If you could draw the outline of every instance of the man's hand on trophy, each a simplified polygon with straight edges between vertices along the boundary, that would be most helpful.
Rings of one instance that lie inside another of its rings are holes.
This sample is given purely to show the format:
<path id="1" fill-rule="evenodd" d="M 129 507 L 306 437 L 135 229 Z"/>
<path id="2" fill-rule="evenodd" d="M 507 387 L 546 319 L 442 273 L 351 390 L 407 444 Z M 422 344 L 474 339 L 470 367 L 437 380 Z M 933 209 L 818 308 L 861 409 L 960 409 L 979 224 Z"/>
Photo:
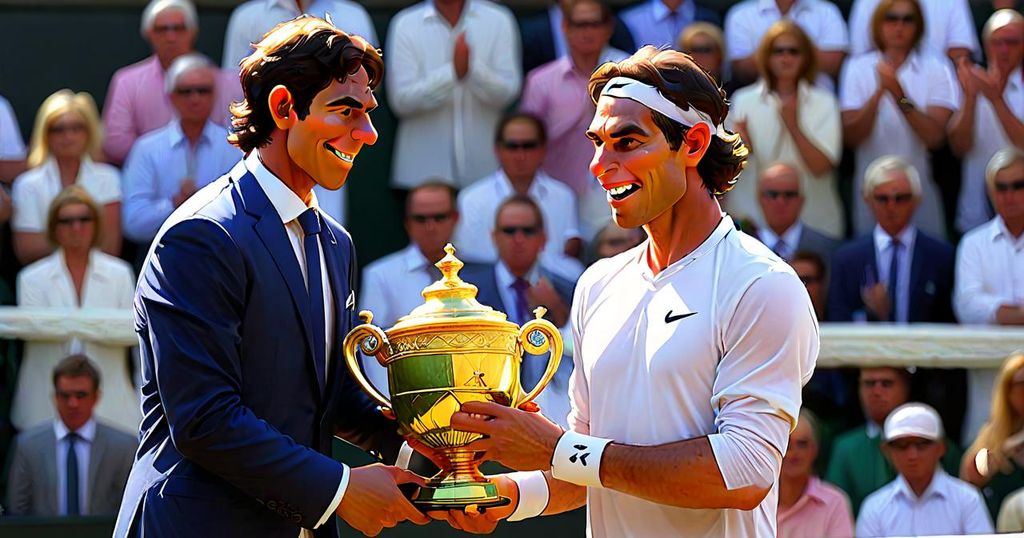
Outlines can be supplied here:
<path id="1" fill-rule="evenodd" d="M 424 479 L 411 472 L 394 467 L 375 464 L 351 469 L 348 487 L 335 513 L 354 528 L 369 536 L 376 536 L 384 528 L 392 528 L 400 522 L 408 520 L 418 525 L 424 525 L 432 520 L 415 508 L 398 488 L 399 484 L 414 483 L 420 486 L 426 485 Z"/>
<path id="2" fill-rule="evenodd" d="M 463 510 L 435 511 L 427 512 L 432 519 L 447 521 L 453 528 L 475 534 L 489 534 L 493 532 L 499 521 L 505 520 L 515 512 L 519 499 L 518 488 L 515 482 L 504 475 L 488 476 L 496 485 L 498 489 L 498 494 L 511 500 L 510 504 L 498 507 L 492 507 L 481 510 L 471 506 Z"/>
<path id="3" fill-rule="evenodd" d="M 516 409 L 489 402 L 466 402 L 461 407 L 460 411 L 453 414 L 451 424 L 454 429 L 484 434 L 486 437 L 466 445 L 467 449 L 485 452 L 484 459 L 497 461 L 509 468 L 522 471 L 549 469 L 554 449 L 563 432 L 561 428 L 538 412 Z"/>

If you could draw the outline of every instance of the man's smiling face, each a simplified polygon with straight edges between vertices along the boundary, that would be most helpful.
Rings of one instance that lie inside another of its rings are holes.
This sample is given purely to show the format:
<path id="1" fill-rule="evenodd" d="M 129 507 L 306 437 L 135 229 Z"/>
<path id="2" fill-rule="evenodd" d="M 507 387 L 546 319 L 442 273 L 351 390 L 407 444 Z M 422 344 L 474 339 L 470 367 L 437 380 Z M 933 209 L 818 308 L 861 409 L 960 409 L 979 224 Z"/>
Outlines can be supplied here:
<path id="1" fill-rule="evenodd" d="M 597 111 L 586 135 L 595 143 L 595 155 L 591 163 L 591 171 L 604 189 L 616 223 L 622 228 L 635 228 L 650 222 L 676 204 L 687 191 L 685 168 L 682 157 L 683 151 L 672 149 L 661 131 L 654 122 L 650 109 L 630 99 L 602 96 L 597 104 Z"/>
<path id="2" fill-rule="evenodd" d="M 290 158 L 318 184 L 330 190 L 335 190 L 343 186 L 356 156 L 363 146 L 375 144 L 378 135 L 368 114 L 377 106 L 377 102 L 368 85 L 368 77 L 364 69 L 360 68 L 355 74 L 347 76 L 344 82 L 334 81 L 314 97 L 308 115 L 289 129 L 287 147 Z"/>

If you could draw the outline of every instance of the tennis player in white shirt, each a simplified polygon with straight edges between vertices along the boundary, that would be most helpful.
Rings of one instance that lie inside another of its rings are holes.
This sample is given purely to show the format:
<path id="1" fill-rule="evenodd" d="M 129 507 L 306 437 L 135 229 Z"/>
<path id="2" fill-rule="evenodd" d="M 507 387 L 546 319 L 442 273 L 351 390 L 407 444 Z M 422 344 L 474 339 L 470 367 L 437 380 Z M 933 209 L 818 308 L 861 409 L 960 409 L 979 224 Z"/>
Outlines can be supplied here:
<path id="1" fill-rule="evenodd" d="M 782 459 L 801 404 L 801 387 L 811 376 L 818 349 L 818 329 L 809 296 L 791 268 L 761 243 L 737 230 L 713 194 L 727 191 L 745 163 L 747 151 L 739 137 L 721 128 L 729 106 L 714 81 L 685 54 L 645 47 L 623 62 L 603 64 L 590 79 L 590 91 L 598 109 L 587 133 L 597 148 L 590 168 L 604 189 L 616 223 L 624 228 L 644 227 L 650 240 L 622 254 L 597 262 L 580 278 L 571 310 L 576 366 L 570 384 L 570 430 L 564 431 L 540 413 L 481 402 L 466 403 L 451 421 L 454 427 L 488 436 L 470 445 L 518 472 L 496 477 L 500 490 L 514 501 L 509 506 L 473 513 L 459 511 L 440 514 L 457 528 L 478 533 L 490 532 L 500 519 L 519 520 L 588 506 L 587 536 L 774 536 L 776 532 L 777 481 Z"/>

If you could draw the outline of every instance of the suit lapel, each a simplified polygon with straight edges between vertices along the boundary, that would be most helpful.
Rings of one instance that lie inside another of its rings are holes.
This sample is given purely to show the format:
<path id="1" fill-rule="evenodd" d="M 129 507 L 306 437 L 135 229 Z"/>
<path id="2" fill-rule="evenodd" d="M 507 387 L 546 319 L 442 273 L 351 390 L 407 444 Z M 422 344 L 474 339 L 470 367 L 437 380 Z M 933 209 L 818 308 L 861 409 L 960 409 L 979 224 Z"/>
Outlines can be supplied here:
<path id="1" fill-rule="evenodd" d="M 90 448 L 89 465 L 87 476 L 88 505 L 84 507 L 85 513 L 92 513 L 93 509 L 93 505 L 92 501 L 98 499 L 100 492 L 97 487 L 99 478 L 104 475 L 99 472 L 100 468 L 103 463 L 103 458 L 107 449 L 107 439 L 104 434 L 101 426 L 97 424 L 95 435 Z"/>
<path id="2" fill-rule="evenodd" d="M 45 500 L 51 511 L 50 513 L 59 514 L 59 509 L 57 495 L 57 487 L 58 482 L 57 475 L 57 440 L 56 435 L 51 428 L 48 435 L 48 440 L 42 448 L 41 455 L 44 465 L 46 476 L 45 484 L 52 484 L 52 487 L 45 487 Z"/>
<path id="3" fill-rule="evenodd" d="M 309 300 L 300 266 L 279 215 L 252 174 L 247 172 L 237 181 L 246 211 L 257 219 L 254 229 L 268 251 L 272 259 L 285 281 L 296 310 L 299 315 L 309 350 L 316 349 L 313 345 L 313 331 L 309 310 Z M 312 352 L 307 352 L 306 356 L 314 373 L 311 381 L 314 385 L 314 392 L 321 397 L 320 384 Z"/>
<path id="4" fill-rule="evenodd" d="M 917 295 L 924 288 L 920 284 L 922 279 L 923 265 L 920 261 L 928 259 L 924 252 L 923 237 L 919 230 L 914 242 L 914 247 L 912 253 L 909 285 L 908 288 L 908 305 L 907 322 L 923 318 L 918 316 L 917 309 L 914 307 L 923 303 L 922 299 Z"/>

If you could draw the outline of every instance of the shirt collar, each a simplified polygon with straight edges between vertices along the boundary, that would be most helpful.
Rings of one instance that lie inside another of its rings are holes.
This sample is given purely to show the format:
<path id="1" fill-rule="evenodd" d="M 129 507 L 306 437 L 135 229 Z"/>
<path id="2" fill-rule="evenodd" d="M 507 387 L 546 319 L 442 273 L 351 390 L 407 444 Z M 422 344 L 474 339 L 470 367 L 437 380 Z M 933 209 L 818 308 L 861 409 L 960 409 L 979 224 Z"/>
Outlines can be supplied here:
<path id="1" fill-rule="evenodd" d="M 506 266 L 504 262 L 500 260 L 496 263 L 495 270 L 496 283 L 500 289 L 506 289 L 512 286 L 516 278 Z M 537 283 L 539 279 L 539 274 L 538 265 L 536 262 L 523 277 L 527 282 L 533 285 Z"/>
<path id="2" fill-rule="evenodd" d="M 819 478 L 812 475 L 809 480 L 805 489 L 804 495 L 809 498 L 821 504 L 825 504 L 828 502 L 827 493 Z"/>
<path id="3" fill-rule="evenodd" d="M 429 265 L 429 262 L 416 244 L 410 243 L 403 253 L 404 262 L 407 270 L 411 273 L 421 271 Z"/>
<path id="4" fill-rule="evenodd" d="M 865 433 L 869 439 L 875 439 L 881 434 L 881 430 L 880 426 L 876 423 L 868 419 L 865 426 Z"/>
<path id="5" fill-rule="evenodd" d="M 762 227 L 758 233 L 764 236 L 766 246 L 773 248 L 780 238 L 784 241 L 785 245 L 791 250 L 795 251 L 802 232 L 802 224 L 799 220 L 785 231 L 780 237 L 776 235 L 774 231 L 767 226 Z"/>
<path id="6" fill-rule="evenodd" d="M 169 133 L 171 146 L 174 147 L 186 140 L 181 124 L 180 119 L 176 118 L 171 121 Z M 207 121 L 199 137 L 199 143 L 208 143 L 212 141 L 214 134 L 215 125 L 211 122 Z"/>
<path id="7" fill-rule="evenodd" d="M 424 0 L 424 6 L 423 19 L 425 20 L 433 17 L 441 19 L 440 13 L 437 10 L 432 0 Z M 460 17 L 455 26 L 463 26 L 463 22 L 468 16 L 472 15 L 475 9 L 475 2 L 472 0 L 466 0 L 462 11 Z"/>
<path id="8" fill-rule="evenodd" d="M 277 212 L 283 223 L 291 222 L 310 207 L 319 209 L 318 203 L 315 192 L 311 192 L 311 202 L 308 206 L 276 176 L 264 166 L 258 156 L 259 150 L 251 152 L 245 160 L 246 167 L 255 177 L 260 186 Z"/>
<path id="9" fill-rule="evenodd" d="M 876 224 L 873 234 L 876 248 L 879 252 L 884 252 L 892 245 L 892 237 Z M 916 235 L 916 228 L 912 223 L 900 232 L 897 236 L 903 246 L 909 251 L 912 249 Z"/>
<path id="10" fill-rule="evenodd" d="M 296 7 L 296 2 L 293 0 L 267 0 L 266 3 L 267 8 L 279 7 L 288 10 L 289 13 L 296 15 L 300 14 Z M 303 2 L 304 8 L 308 9 L 312 1 Z"/>
<path id="11" fill-rule="evenodd" d="M 84 425 L 75 432 L 78 436 L 87 442 L 92 443 L 96 434 L 96 422 L 94 418 L 90 418 Z M 54 432 L 58 442 L 63 441 L 70 431 L 58 416 L 54 421 Z"/>
<path id="12" fill-rule="evenodd" d="M 993 224 L 990 228 L 989 235 L 991 241 L 995 241 L 1001 238 L 1006 240 L 1015 248 L 1021 248 L 1024 244 L 1024 233 L 1019 237 L 1014 237 L 1009 231 L 1004 221 L 1001 216 L 997 214 L 993 219 Z"/>
<path id="13" fill-rule="evenodd" d="M 916 495 L 904 478 L 902 474 L 898 475 L 896 479 L 896 494 L 901 495 L 912 501 L 923 500 L 933 496 L 936 496 L 944 498 L 948 496 L 947 487 L 947 480 L 948 476 L 938 465 L 929 485 L 920 497 Z"/>
<path id="14" fill-rule="evenodd" d="M 497 179 L 495 183 L 497 188 L 497 193 L 499 200 L 503 200 L 513 194 L 514 188 L 503 169 L 499 168 L 495 173 Z M 538 170 L 526 194 L 530 197 L 536 200 L 540 200 L 544 198 L 548 191 L 540 183 L 543 172 Z"/>
<path id="15" fill-rule="evenodd" d="M 781 15 L 781 13 L 775 0 L 758 0 L 757 5 L 758 11 L 763 14 L 770 13 Z M 794 14 L 804 6 L 802 0 L 797 0 L 790 9 L 789 14 Z"/>
<path id="16" fill-rule="evenodd" d="M 662 0 L 650 0 L 651 8 L 654 19 L 658 22 L 663 21 L 672 13 Z M 693 2 L 684 0 L 680 5 L 676 12 L 685 19 L 693 19 L 695 8 Z"/>

